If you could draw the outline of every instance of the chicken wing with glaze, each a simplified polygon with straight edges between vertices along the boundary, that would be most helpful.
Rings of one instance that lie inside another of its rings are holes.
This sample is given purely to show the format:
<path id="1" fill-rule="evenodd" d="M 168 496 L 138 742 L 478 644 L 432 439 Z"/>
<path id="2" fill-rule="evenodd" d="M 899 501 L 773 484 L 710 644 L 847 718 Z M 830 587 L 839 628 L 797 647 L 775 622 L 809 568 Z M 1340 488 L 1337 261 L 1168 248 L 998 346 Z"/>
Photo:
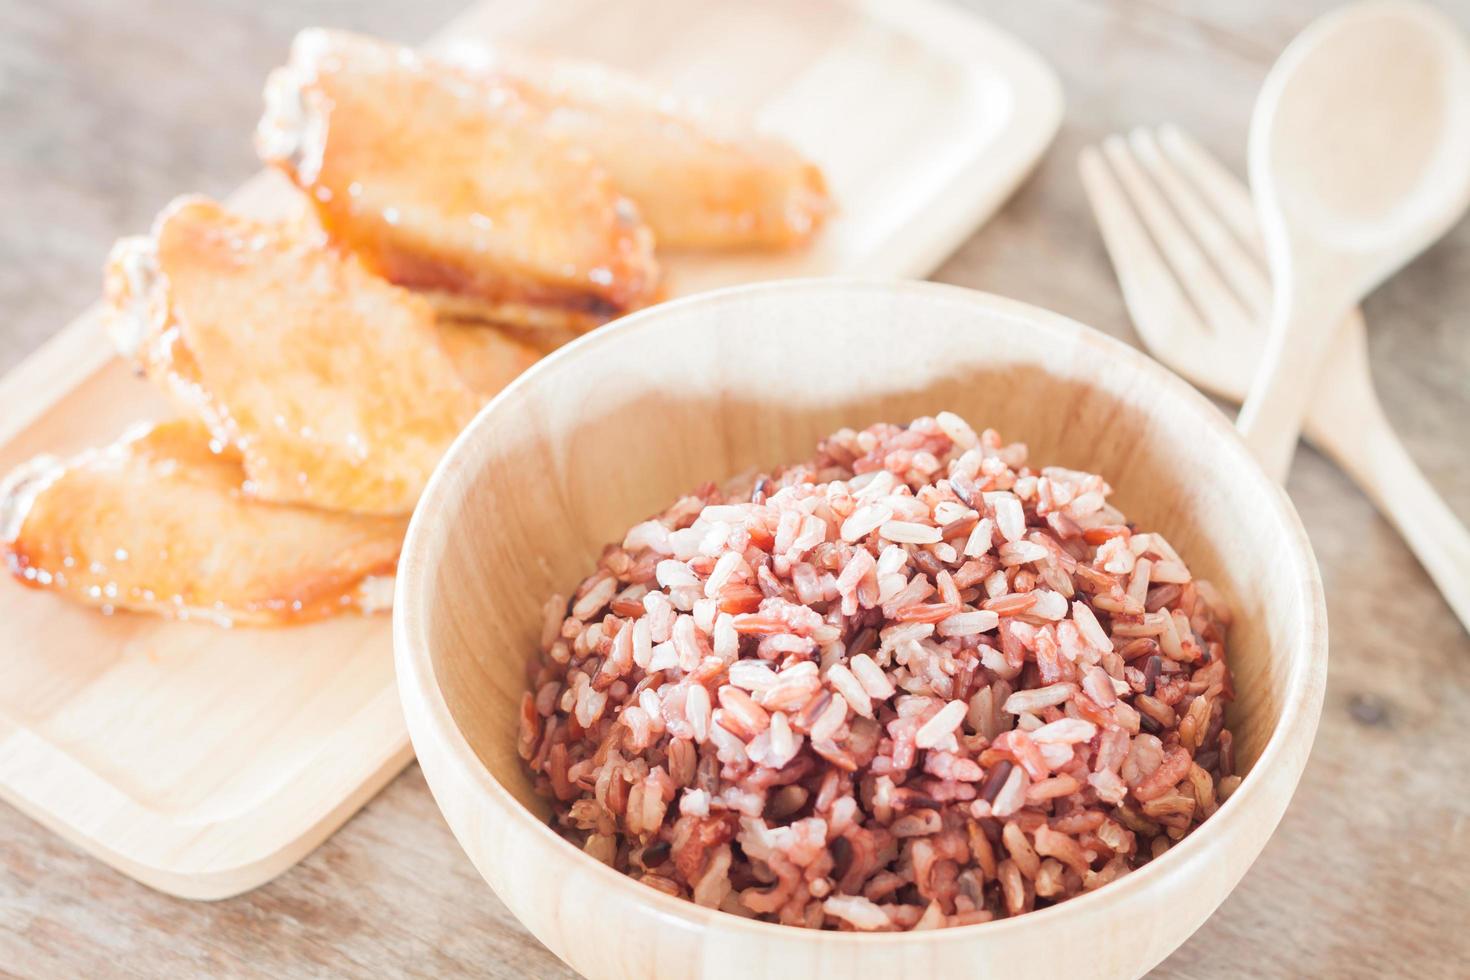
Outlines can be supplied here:
<path id="1" fill-rule="evenodd" d="M 736 248 L 785 248 L 805 243 L 820 226 L 832 206 L 821 170 L 781 139 L 762 133 L 743 121 L 673 97 L 630 76 L 590 62 L 545 57 L 465 40 L 450 47 L 443 57 L 449 63 L 512 87 L 543 113 L 546 132 L 585 148 L 607 169 L 617 187 L 635 201 L 661 247 Z"/>
<path id="2" fill-rule="evenodd" d="M 362 513 L 401 514 L 410 512 L 440 456 L 481 403 L 439 344 L 433 311 L 423 299 L 375 277 L 354 258 L 327 248 L 316 232 L 245 219 L 204 198 L 181 198 L 161 214 L 150 237 L 121 240 L 115 248 L 106 274 L 107 326 L 118 348 L 186 412 L 203 420 L 217 441 L 241 451 L 249 493 L 261 499 Z"/>
<path id="3" fill-rule="evenodd" d="M 43 456 L 15 470 L 0 487 L 0 548 L 12 572 L 24 582 L 93 605 L 229 623 L 264 625 L 303 621 L 350 609 L 369 611 L 390 605 L 392 579 L 407 521 L 403 518 L 342 514 L 253 500 L 240 491 L 246 473 L 233 450 L 212 448 L 210 433 L 195 421 L 166 422 L 66 461 Z"/>
<path id="4" fill-rule="evenodd" d="M 509 85 L 491 83 L 422 58 L 407 49 L 339 32 L 306 30 L 296 37 L 288 65 L 273 72 L 266 89 L 267 108 L 256 135 L 261 157 L 284 172 L 309 195 L 328 234 L 388 280 L 427 293 L 451 314 L 515 324 L 584 330 L 654 300 L 658 279 L 652 235 L 631 201 L 621 195 L 604 168 L 585 151 L 547 134 L 539 111 Z"/>

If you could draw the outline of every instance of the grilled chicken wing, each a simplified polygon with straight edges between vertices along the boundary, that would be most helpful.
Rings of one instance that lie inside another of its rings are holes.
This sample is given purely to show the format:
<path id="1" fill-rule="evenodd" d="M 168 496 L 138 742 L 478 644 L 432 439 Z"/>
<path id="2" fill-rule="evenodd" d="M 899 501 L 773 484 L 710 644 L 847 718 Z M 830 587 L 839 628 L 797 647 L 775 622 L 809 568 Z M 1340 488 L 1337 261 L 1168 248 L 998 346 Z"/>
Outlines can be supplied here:
<path id="1" fill-rule="evenodd" d="M 658 278 L 651 234 L 632 203 L 618 192 L 605 170 L 584 151 L 547 135 L 536 110 L 510 86 L 488 83 L 418 57 L 409 50 L 342 33 L 309 29 L 296 37 L 289 65 L 273 72 L 266 89 L 267 107 L 256 136 L 261 157 L 291 177 L 311 198 L 328 233 L 388 279 L 443 300 L 450 313 L 532 327 L 544 325 L 583 330 L 653 300 Z"/>
<path id="2" fill-rule="evenodd" d="M 210 433 L 195 421 L 172 421 L 66 461 L 44 456 L 20 467 L 0 486 L 0 547 L 12 572 L 29 585 L 51 589 L 88 604 L 221 622 L 265 625 L 302 621 L 349 609 L 369 611 L 391 603 L 391 583 L 407 519 L 331 513 L 315 509 L 258 502 L 240 492 L 245 470 L 233 450 L 212 451 Z"/>
<path id="3" fill-rule="evenodd" d="M 107 272 L 108 329 L 118 347 L 185 410 L 203 420 L 217 440 L 241 451 L 249 492 L 260 499 L 364 513 L 397 514 L 410 512 L 435 464 L 480 403 L 439 345 L 432 310 L 422 299 L 373 276 L 355 259 L 330 250 L 310 232 L 247 220 L 204 198 L 182 198 L 161 213 L 150 238 L 123 239 L 114 250 Z"/>
<path id="4" fill-rule="evenodd" d="M 822 172 L 784 141 L 761 133 L 739 120 L 719 117 L 702 108 L 679 101 L 637 79 L 593 63 L 543 57 L 466 41 L 447 49 L 444 61 L 512 87 L 543 113 L 545 131 L 585 148 L 606 168 L 619 189 L 635 201 L 661 247 L 739 248 L 779 248 L 803 244 L 822 223 L 831 206 Z"/>

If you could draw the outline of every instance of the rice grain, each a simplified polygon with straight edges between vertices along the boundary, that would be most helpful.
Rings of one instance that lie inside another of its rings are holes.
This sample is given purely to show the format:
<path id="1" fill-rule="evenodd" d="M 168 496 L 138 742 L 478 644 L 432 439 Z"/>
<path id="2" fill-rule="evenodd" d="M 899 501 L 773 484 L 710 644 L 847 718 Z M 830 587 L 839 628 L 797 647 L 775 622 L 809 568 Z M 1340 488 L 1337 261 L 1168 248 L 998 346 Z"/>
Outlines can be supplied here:
<path id="1" fill-rule="evenodd" d="M 713 908 L 795 926 L 882 932 L 970 925 L 1065 901 L 1159 857 L 1238 789 L 1232 738 L 1222 712 L 1233 688 L 1225 658 L 1226 599 L 1191 571 L 1161 534 L 1135 529 L 1105 498 L 1111 489 L 1101 477 L 1071 469 L 1027 467 L 1025 448 L 946 413 L 937 418 L 836 433 L 820 445 L 814 459 L 758 478 L 756 493 L 705 486 L 630 530 L 571 597 L 549 597 L 521 713 L 517 749 L 552 808 L 555 829 L 588 854 L 658 890 Z"/>

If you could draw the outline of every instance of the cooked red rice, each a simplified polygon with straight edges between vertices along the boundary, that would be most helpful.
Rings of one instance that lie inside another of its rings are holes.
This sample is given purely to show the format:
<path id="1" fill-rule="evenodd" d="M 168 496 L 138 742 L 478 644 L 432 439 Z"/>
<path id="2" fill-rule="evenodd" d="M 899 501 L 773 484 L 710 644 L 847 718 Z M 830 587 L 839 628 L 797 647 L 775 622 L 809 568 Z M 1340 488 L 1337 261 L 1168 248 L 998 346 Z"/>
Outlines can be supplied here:
<path id="1" fill-rule="evenodd" d="M 840 431 L 820 444 L 815 458 L 725 493 L 708 484 L 610 546 L 571 599 L 553 595 L 521 718 L 520 748 L 562 834 L 593 856 L 659 890 L 735 914 L 806 927 L 869 930 L 935 928 L 1019 914 L 1097 888 L 1160 855 L 1213 812 L 1238 783 L 1223 708 L 1233 694 L 1223 646 L 1230 615 L 1214 589 L 1198 581 L 1162 535 L 1139 531 L 1105 501 L 1111 487 L 1097 474 L 1026 466 L 1026 449 L 945 413 L 910 423 Z"/>

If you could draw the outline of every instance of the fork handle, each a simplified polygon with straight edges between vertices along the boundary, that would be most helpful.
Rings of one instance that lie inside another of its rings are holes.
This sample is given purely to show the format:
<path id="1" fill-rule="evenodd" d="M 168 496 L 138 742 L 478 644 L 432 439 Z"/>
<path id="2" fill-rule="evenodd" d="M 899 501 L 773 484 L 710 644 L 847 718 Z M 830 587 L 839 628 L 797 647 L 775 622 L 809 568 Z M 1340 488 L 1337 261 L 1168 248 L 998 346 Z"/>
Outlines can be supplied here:
<path id="1" fill-rule="evenodd" d="M 1331 378 L 1317 388 L 1320 399 L 1312 408 L 1312 432 L 1322 449 L 1334 458 L 1400 532 L 1465 628 L 1470 631 L 1470 532 L 1433 487 L 1397 437 L 1370 388 L 1365 396 L 1346 401 L 1330 397 Z"/>
<path id="2" fill-rule="evenodd" d="M 1237 426 L 1249 449 L 1276 482 L 1284 484 L 1329 341 L 1352 304 L 1341 305 L 1328 298 L 1326 290 L 1299 289 L 1292 283 L 1278 289 L 1272 313 L 1272 322 L 1263 356 L 1237 420 Z"/>

